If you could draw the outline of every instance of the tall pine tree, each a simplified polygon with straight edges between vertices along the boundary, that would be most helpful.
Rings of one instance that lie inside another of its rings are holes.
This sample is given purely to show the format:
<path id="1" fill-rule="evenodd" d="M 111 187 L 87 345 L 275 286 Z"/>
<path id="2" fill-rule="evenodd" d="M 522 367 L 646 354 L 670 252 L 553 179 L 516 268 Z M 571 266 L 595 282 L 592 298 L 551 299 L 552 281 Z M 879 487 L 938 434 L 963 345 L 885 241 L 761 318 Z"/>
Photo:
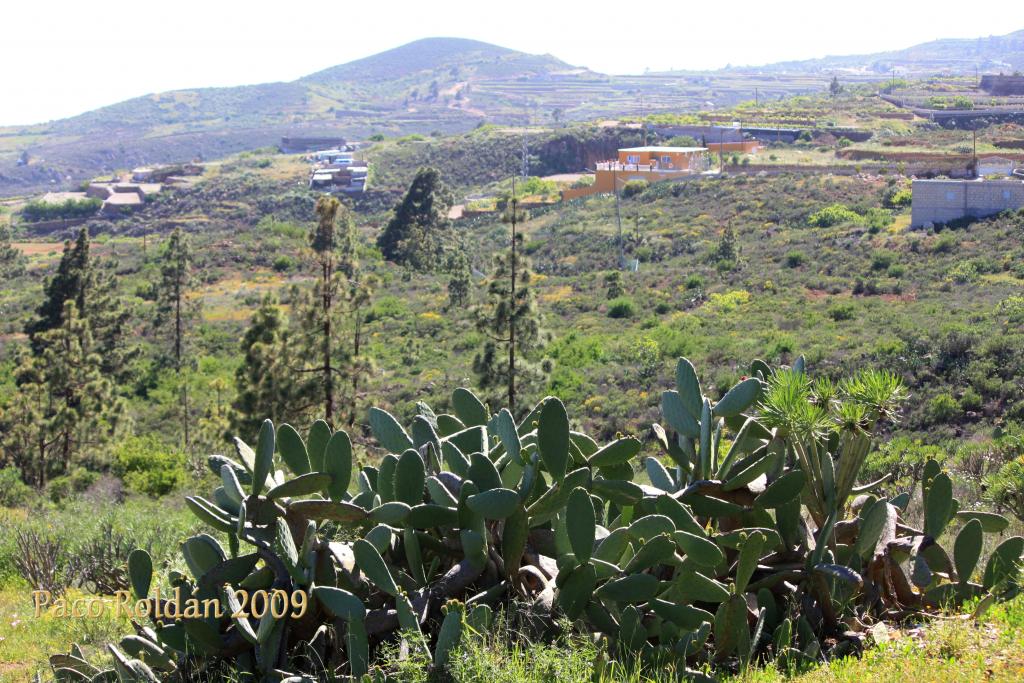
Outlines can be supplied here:
<path id="1" fill-rule="evenodd" d="M 422 271 L 433 271 L 443 266 L 446 247 L 451 239 L 450 220 L 448 215 L 452 202 L 451 193 L 442 181 L 439 173 L 435 168 L 425 167 L 419 170 L 402 200 L 394 209 L 392 217 L 376 242 L 386 259 Z"/>
<path id="2" fill-rule="evenodd" d="M 23 274 L 25 270 L 25 263 L 26 259 L 22 253 L 12 245 L 10 228 L 5 224 L 0 224 L 0 278 L 4 279 L 17 277 Z"/>
<path id="3" fill-rule="evenodd" d="M 191 443 L 191 413 L 189 399 L 187 374 L 193 365 L 186 356 L 189 333 L 194 322 L 198 306 L 195 299 L 188 297 L 193 284 L 192 263 L 192 252 L 187 235 L 177 227 L 171 234 L 160 258 L 160 281 L 156 289 L 155 323 L 157 328 L 168 340 L 168 348 L 164 357 L 174 369 L 178 386 L 182 440 L 187 449 Z"/>
<path id="4" fill-rule="evenodd" d="M 70 300 L 65 303 L 60 326 L 42 333 L 43 351 L 40 356 L 24 358 L 16 372 L 17 391 L 10 407 L 0 420 L 4 436 L 4 448 L 22 468 L 24 478 L 42 488 L 51 477 L 66 473 L 74 463 L 92 458 L 114 434 L 123 413 L 123 403 L 115 397 L 113 383 L 103 372 L 101 359 L 94 346 L 89 325 L 79 314 L 76 304 Z"/>
<path id="5" fill-rule="evenodd" d="M 277 300 L 268 294 L 254 314 L 241 342 L 242 362 L 235 373 L 235 399 L 232 404 L 230 423 L 233 434 L 249 438 L 255 435 L 264 419 L 269 418 L 275 422 L 294 421 L 301 407 L 298 403 L 305 400 L 300 394 L 300 378 L 294 373 L 290 356 L 296 349 L 289 336 L 288 319 Z"/>
<path id="6" fill-rule="evenodd" d="M 543 366 L 539 367 L 529 361 L 544 345 L 544 336 L 541 331 L 541 319 L 530 284 L 532 277 L 527 258 L 522 253 L 523 236 L 516 227 L 526 216 L 518 211 L 513 181 L 513 191 L 504 219 L 512 225 L 508 252 L 496 256 L 494 270 L 487 292 L 486 302 L 478 311 L 477 328 L 487 336 L 483 348 L 474 359 L 473 368 L 481 389 L 504 388 L 506 406 L 515 415 L 519 394 L 543 376 Z"/>
<path id="7" fill-rule="evenodd" d="M 155 325 L 168 339 L 168 349 L 167 356 L 176 370 L 180 372 L 184 364 L 189 334 L 194 323 L 198 310 L 197 300 L 190 298 L 190 291 L 194 285 L 194 278 L 192 269 L 193 255 L 188 237 L 179 227 L 171 233 L 167 244 L 161 255 L 160 280 L 156 290 Z"/>
<path id="8" fill-rule="evenodd" d="M 91 348 L 87 351 L 99 354 L 102 372 L 118 386 L 126 384 L 129 360 L 137 353 L 137 349 L 129 344 L 127 332 L 130 315 L 117 296 L 112 276 L 98 267 L 90 252 L 90 240 L 87 228 L 82 227 L 74 242 L 65 242 L 63 254 L 56 273 L 44 286 L 44 297 L 25 329 L 35 354 L 40 355 L 46 348 L 45 333 L 62 326 L 66 302 L 73 302 L 80 317 L 90 329 Z"/>

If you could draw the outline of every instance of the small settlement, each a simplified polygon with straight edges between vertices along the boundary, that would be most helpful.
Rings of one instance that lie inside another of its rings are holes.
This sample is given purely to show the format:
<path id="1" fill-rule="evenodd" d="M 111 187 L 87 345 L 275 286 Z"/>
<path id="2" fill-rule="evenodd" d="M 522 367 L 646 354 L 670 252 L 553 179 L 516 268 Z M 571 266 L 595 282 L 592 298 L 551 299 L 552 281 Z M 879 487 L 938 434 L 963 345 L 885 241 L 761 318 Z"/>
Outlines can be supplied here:
<path id="1" fill-rule="evenodd" d="M 348 194 L 356 194 L 365 192 L 369 168 L 365 162 L 354 158 L 359 143 L 349 142 L 343 138 L 329 137 L 293 137 L 282 137 L 279 148 L 282 153 L 306 153 L 306 158 L 311 164 L 308 186 L 312 189 L 329 193 L 340 192 Z"/>
<path id="2" fill-rule="evenodd" d="M 186 185 L 192 182 L 194 177 L 202 174 L 203 166 L 193 163 L 169 164 L 136 168 L 127 174 L 90 182 L 85 186 L 83 191 L 73 192 L 51 192 L 44 195 L 40 201 L 54 204 L 87 199 L 99 199 L 102 203 L 98 214 L 111 219 L 131 212 L 143 206 L 145 202 L 172 186 Z"/>

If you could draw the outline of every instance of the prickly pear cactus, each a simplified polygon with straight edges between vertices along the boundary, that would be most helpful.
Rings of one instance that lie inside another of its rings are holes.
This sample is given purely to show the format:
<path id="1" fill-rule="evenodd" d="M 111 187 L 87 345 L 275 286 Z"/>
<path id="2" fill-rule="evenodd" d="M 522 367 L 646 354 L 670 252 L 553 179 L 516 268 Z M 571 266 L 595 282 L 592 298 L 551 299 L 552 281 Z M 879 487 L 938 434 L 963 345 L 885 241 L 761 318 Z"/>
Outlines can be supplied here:
<path id="1" fill-rule="evenodd" d="M 518 422 L 506 409 L 492 415 L 470 390 L 458 389 L 453 397 L 454 414 L 436 414 L 422 403 L 408 428 L 383 409 L 370 409 L 369 425 L 384 454 L 378 465 L 356 468 L 351 437 L 318 420 L 304 438 L 290 425 L 263 424 L 253 447 L 236 438 L 234 457 L 210 456 L 208 465 L 219 482 L 209 497 L 191 496 L 185 502 L 210 531 L 187 539 L 180 548 L 190 575 L 171 573 L 161 594 L 154 592 L 152 560 L 141 550 L 129 557 L 131 592 L 157 615 L 173 599 L 221 605 L 221 614 L 156 616 L 113 649 L 115 670 L 100 673 L 76 653 L 55 656 L 52 663 L 64 680 L 195 678 L 226 661 L 241 679 L 301 681 L 322 676 L 368 676 L 380 644 L 400 640 L 403 650 L 424 652 L 436 668 L 444 668 L 461 640 L 486 631 L 495 611 L 526 602 L 552 618 L 560 614 L 606 639 L 612 656 L 692 667 L 709 665 L 739 670 L 766 656 L 787 664 L 823 657 L 827 641 L 838 654 L 857 645 L 842 621 L 851 615 L 875 617 L 1015 594 L 1024 539 L 1010 538 L 997 547 L 977 578 L 984 534 L 1003 530 L 1007 521 L 998 515 L 959 510 L 947 476 L 930 463 L 921 490 L 925 513 L 923 529 L 911 528 L 903 517 L 910 492 L 889 498 L 875 493 L 885 481 L 857 487 L 858 475 L 878 425 L 894 417 L 903 387 L 891 376 L 868 372 L 840 385 L 809 381 L 801 362 L 776 370 L 757 360 L 746 378 L 714 400 L 704 394 L 693 364 L 680 358 L 675 388 L 661 397 L 665 426 L 653 425 L 648 454 L 640 438 L 624 436 L 602 445 L 573 429 L 562 401 L 548 396 Z M 953 522 L 960 524 L 951 557 L 937 542 Z M 266 603 L 257 611 L 256 594 L 274 594 Z"/>

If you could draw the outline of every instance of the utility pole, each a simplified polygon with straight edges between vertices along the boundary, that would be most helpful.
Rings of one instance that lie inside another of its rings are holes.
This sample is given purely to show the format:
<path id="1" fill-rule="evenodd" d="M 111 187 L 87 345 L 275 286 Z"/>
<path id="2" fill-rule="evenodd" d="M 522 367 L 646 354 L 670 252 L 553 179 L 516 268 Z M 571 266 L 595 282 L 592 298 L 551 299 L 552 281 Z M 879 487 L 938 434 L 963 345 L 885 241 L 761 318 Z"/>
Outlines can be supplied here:
<path id="1" fill-rule="evenodd" d="M 642 134 L 642 145 L 645 146 L 647 145 L 647 129 L 645 117 L 645 112 L 644 105 L 643 96 L 644 95 L 640 94 L 640 107 Z"/>
<path id="2" fill-rule="evenodd" d="M 759 105 L 759 95 L 758 88 L 755 88 L 755 107 L 756 109 Z"/>
<path id="3" fill-rule="evenodd" d="M 512 267 L 511 287 L 509 289 L 509 413 L 515 416 L 515 293 L 515 237 L 516 206 L 515 189 L 515 174 L 512 174 L 512 249 L 509 255 L 509 263 Z"/>
<path id="4" fill-rule="evenodd" d="M 619 250 L 619 269 L 624 269 L 625 263 L 621 216 L 619 188 L 617 178 L 617 168 L 618 162 L 616 161 L 613 166 L 613 183 L 615 198 L 615 203 L 617 227 L 617 238 Z"/>
<path id="5" fill-rule="evenodd" d="M 528 147 L 525 134 L 522 137 L 521 162 L 521 174 L 524 179 L 529 176 L 529 156 Z"/>
<path id="6" fill-rule="evenodd" d="M 720 176 L 724 171 L 724 127 L 720 127 L 720 143 L 719 148 Z"/>
<path id="7" fill-rule="evenodd" d="M 977 129 L 972 126 L 973 146 L 973 157 L 974 177 L 977 178 L 978 176 L 978 169 L 977 146 Z"/>

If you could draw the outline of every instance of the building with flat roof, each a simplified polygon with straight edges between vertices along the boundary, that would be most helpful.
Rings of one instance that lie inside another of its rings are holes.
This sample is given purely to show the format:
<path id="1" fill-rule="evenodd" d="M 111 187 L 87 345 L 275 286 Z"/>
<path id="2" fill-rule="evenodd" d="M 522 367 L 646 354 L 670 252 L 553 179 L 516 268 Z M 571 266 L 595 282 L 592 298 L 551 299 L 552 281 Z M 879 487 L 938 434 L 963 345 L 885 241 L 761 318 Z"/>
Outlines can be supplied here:
<path id="1" fill-rule="evenodd" d="M 912 184 L 912 206 L 911 227 L 923 227 L 968 218 L 980 218 L 1024 207 L 1024 180 L 1009 178 L 1005 180 L 914 180 Z"/>
<path id="2" fill-rule="evenodd" d="M 708 167 L 708 149 L 703 147 L 642 146 L 618 149 L 618 159 L 597 163 L 595 170 L 595 182 L 587 187 L 570 189 L 563 192 L 563 199 L 572 199 L 593 194 L 610 193 L 622 188 L 628 181 L 639 180 L 650 182 L 679 179 L 705 171 Z"/>

